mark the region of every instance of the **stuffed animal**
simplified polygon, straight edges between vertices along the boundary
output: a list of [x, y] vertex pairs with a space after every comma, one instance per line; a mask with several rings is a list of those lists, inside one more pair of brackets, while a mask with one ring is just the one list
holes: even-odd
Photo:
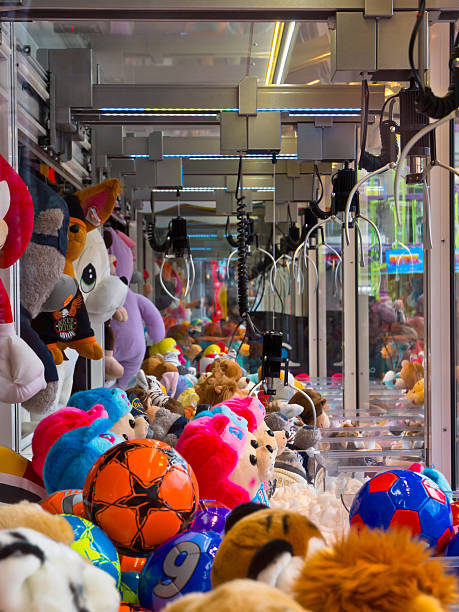
[[141, 369], [137, 375], [135, 382], [135, 386], [127, 390], [128, 395], [136, 396], [140, 401], [143, 407], [144, 413], [152, 406], [156, 406], [166, 408], [170, 411], [184, 416], [184, 409], [181, 403], [170, 397], [166, 393], [164, 388], [154, 375], [148, 375]]
[[[95, 339], [82, 293], [79, 289], [73, 299], [62, 308], [51, 313], [42, 313], [34, 319], [33, 326], [50, 349], [57, 365], [63, 362], [63, 349], [68, 348], [73, 348], [83, 357], [97, 360], [103, 358], [103, 351]], [[65, 267], [64, 272], [75, 279], [74, 261], [80, 257], [86, 244], [87, 232], [94, 230], [105, 222], [111, 214], [121, 185], [117, 179], [109, 179], [98, 185], [78, 192], [66, 199], [69, 209], [70, 219]]]
[[[124, 367], [124, 374], [117, 382], [118, 387], [125, 388], [132, 377], [136, 375], [140, 368], [146, 352], [146, 345], [144, 331], [144, 321], [149, 335], [152, 342], [157, 342], [164, 338], [165, 332], [164, 323], [158, 310], [149, 299], [129, 289], [124, 306], [128, 314], [128, 321], [119, 321], [112, 319], [111, 324], [115, 337], [114, 358]], [[112, 242], [110, 252], [117, 258], [116, 275], [120, 278], [124, 277], [128, 285], [133, 273], [133, 257], [132, 252], [115, 230], [108, 228], [105, 233], [110, 233]]]
[[0, 609], [4, 612], [44, 611], [51, 612], [75, 611], [100, 612], [118, 612], [120, 597], [113, 577], [89, 563], [67, 545], [56, 541], [34, 530], [25, 528], [0, 530]]
[[164, 442], [175, 448], [180, 437], [189, 421], [188, 419], [183, 416], [172, 412], [164, 407], [153, 406], [147, 410], [148, 430], [146, 437]]
[[457, 591], [454, 576], [446, 572], [439, 560], [432, 558], [421, 542], [413, 539], [408, 531], [390, 531], [364, 530], [359, 534], [353, 531], [341, 539], [330, 549], [320, 550], [305, 562], [300, 575], [294, 586], [295, 599], [300, 605], [315, 612], [327, 612], [334, 610], [341, 612], [392, 612], [399, 609], [408, 612], [446, 612], [448, 605], [456, 601]]
[[420, 379], [414, 386], [407, 394], [407, 399], [412, 403], [417, 406], [423, 405], [424, 401], [424, 379]]
[[51, 295], [64, 272], [69, 216], [68, 208], [64, 200], [50, 187], [34, 176], [26, 167], [21, 173], [32, 197], [35, 216], [32, 237], [21, 260], [20, 270], [21, 292], [21, 336], [39, 357], [44, 364], [46, 387], [22, 405], [31, 413], [42, 414], [47, 412], [52, 406], [56, 399], [58, 388], [58, 373], [51, 353], [36, 331], [32, 329], [32, 319], [38, 315], [46, 301]]
[[[118, 319], [122, 313], [118, 313], [126, 300], [128, 289], [127, 285], [117, 276], [110, 273], [110, 263], [107, 248], [100, 232], [90, 232], [87, 236], [85, 246], [81, 254], [74, 262], [75, 277], [81, 290], [91, 323], [96, 324], [104, 323], [112, 318], [116, 311]], [[121, 316], [124, 320], [124, 311]]]
[[169, 361], [167, 363], [160, 355], [155, 357], [149, 357], [142, 362], [142, 369], [146, 375], [155, 377], [165, 388], [168, 395], [172, 397], [176, 395], [179, 376], [177, 365]]
[[4, 504], [0, 506], [0, 530], [9, 529], [25, 528], [32, 529], [56, 541], [70, 546], [74, 541], [74, 533], [72, 528], [65, 518], [61, 516], [51, 514], [46, 511], [38, 504], [27, 501], [21, 501], [20, 503], [12, 504]]
[[73, 489], [82, 489], [87, 475], [93, 465], [104, 452], [115, 445], [125, 441], [124, 437], [109, 431], [114, 424], [110, 419], [101, 418], [96, 420], [90, 425], [70, 430], [59, 437], [51, 447], [46, 457], [43, 470], [43, 478], [48, 495], [58, 490]]
[[305, 558], [326, 545], [319, 530], [312, 522], [300, 514], [282, 510], [269, 509], [259, 504], [243, 504], [233, 509], [226, 519], [225, 535], [216, 555], [211, 572], [212, 584], [214, 588], [222, 584], [238, 578], [251, 578], [277, 587], [286, 592], [291, 590], [292, 582], [303, 566]]
[[176, 449], [190, 464], [196, 476], [198, 482], [201, 499], [214, 499], [232, 508], [240, 503], [250, 501], [255, 496], [261, 485], [258, 469], [256, 451], [258, 444], [255, 437], [249, 433], [245, 419], [229, 414], [218, 413], [212, 416], [203, 416], [195, 419], [187, 424], [177, 443]]
[[299, 415], [305, 425], [314, 425], [314, 412], [311, 403], [311, 400], [314, 405], [316, 416], [316, 426], [325, 429], [330, 427], [330, 422], [326, 411], [327, 407], [327, 400], [319, 393], [312, 389], [304, 389], [304, 393], [310, 398], [309, 402], [302, 392], [296, 392], [289, 401], [289, 403], [302, 406], [304, 411]]
[[43, 480], [43, 469], [46, 457], [51, 447], [58, 438], [65, 433], [79, 427], [91, 425], [96, 419], [107, 418], [108, 414], [102, 405], [98, 404], [87, 411], [72, 407], [68, 407], [62, 408], [43, 418], [37, 426], [33, 434], [32, 441], [32, 466], [36, 474]]
[[97, 404], [101, 404], [105, 408], [112, 423], [109, 431], [119, 435], [125, 440], [131, 440], [135, 438], [144, 438], [147, 431], [144, 418], [135, 419], [131, 413], [132, 406], [127, 396], [127, 392], [118, 388], [107, 389], [107, 388], [101, 387], [97, 388], [78, 392], [72, 395], [69, 400], [69, 404], [74, 407], [87, 411]]
[[46, 495], [46, 490], [41, 478], [37, 475], [33, 469], [31, 461], [10, 449], [0, 445], [0, 504], [12, 504], [23, 500], [27, 500], [33, 502], [40, 502]]
[[246, 579], [240, 579], [228, 582], [207, 593], [193, 593], [180, 598], [164, 607], [164, 612], [221, 612], [237, 612], [243, 610], [247, 612], [308, 612], [291, 598], [277, 589], [266, 584]]
[[[0, 278], [0, 376], [1, 398], [3, 402], [10, 403], [26, 402], [45, 388], [44, 365], [38, 356], [24, 340], [16, 334], [10, 303], [6, 290]], [[25, 184], [4, 158], [0, 156], [0, 269], [9, 268], [22, 256], [31, 238], [34, 219], [34, 209], [32, 200]]]

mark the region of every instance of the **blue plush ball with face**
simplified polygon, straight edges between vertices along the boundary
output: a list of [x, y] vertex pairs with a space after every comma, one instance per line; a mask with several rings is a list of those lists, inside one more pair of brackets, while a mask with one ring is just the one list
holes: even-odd
[[192, 531], [208, 533], [206, 532], [215, 532], [223, 536], [225, 532], [225, 526], [226, 518], [230, 512], [230, 509], [215, 500], [200, 500], [198, 510], [194, 521], [191, 528]]
[[139, 583], [139, 600], [141, 605], [155, 612], [161, 610], [170, 602], [186, 594], [193, 592], [206, 592], [211, 590], [211, 571], [214, 559], [222, 539], [220, 535], [215, 532], [201, 533], [190, 531], [173, 538], [159, 547], [149, 558], [142, 571]]
[[115, 580], [118, 587], [121, 573], [119, 556], [113, 543], [100, 528], [84, 518], [72, 515], [63, 514], [62, 516], [68, 521], [72, 528], [74, 533], [74, 541], [72, 544], [72, 548], [96, 567], [110, 574]]

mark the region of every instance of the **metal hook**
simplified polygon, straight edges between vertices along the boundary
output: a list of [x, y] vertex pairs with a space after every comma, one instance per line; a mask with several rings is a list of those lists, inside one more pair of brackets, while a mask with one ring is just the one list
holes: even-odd
[[345, 236], [348, 247], [350, 243], [349, 228], [350, 214], [350, 210], [352, 203], [353, 198], [355, 194], [363, 183], [364, 183], [374, 176], [379, 175], [395, 165], [391, 161], [384, 166], [368, 174], [363, 177], [354, 185], [349, 194], [346, 204], [344, 215], [344, 220]]
[[361, 267], [365, 267], [365, 260], [363, 246], [363, 239], [361, 231], [357, 221], [355, 221], [355, 226], [358, 234], [360, 247], [360, 265]]
[[[379, 249], [379, 264], [382, 265], [383, 261], [383, 250], [382, 239], [379, 230], [374, 222], [369, 218], [361, 214], [359, 214], [359, 218], [367, 222], [374, 230], [377, 237]], [[360, 232], [360, 227], [359, 230]]]
[[444, 169], [449, 171], [449, 172], [454, 174], [459, 177], [459, 168], [455, 168], [448, 165], [438, 160], [434, 160], [436, 161], [432, 164], [434, 166], [432, 167], [438, 166]]
[[427, 243], [426, 248], [430, 251], [432, 248], [432, 241], [431, 218], [431, 210], [430, 191], [430, 187], [427, 182], [426, 178], [424, 178], [423, 182], [426, 193], [426, 231]]
[[450, 120], [455, 119], [456, 113], [456, 109], [451, 112], [451, 113], [436, 121], [427, 125], [416, 133], [407, 143], [401, 153], [396, 169], [394, 180], [394, 200], [397, 224], [401, 225], [399, 205], [399, 194], [401, 173], [402, 173], [404, 162], [413, 146], [424, 136]]

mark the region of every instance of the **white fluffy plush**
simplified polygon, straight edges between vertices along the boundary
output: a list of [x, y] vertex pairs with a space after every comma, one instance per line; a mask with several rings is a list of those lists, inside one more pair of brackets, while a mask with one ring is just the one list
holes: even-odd
[[341, 499], [341, 493], [338, 497], [334, 491], [316, 492], [313, 487], [307, 484], [292, 484], [289, 486], [277, 488], [270, 502], [270, 507], [275, 508], [286, 509], [300, 513], [309, 518], [319, 529], [323, 535], [328, 545], [332, 545], [339, 537], [347, 532], [349, 528], [349, 517]]
[[83, 559], [80, 555], [64, 544], [56, 542], [44, 535], [30, 529], [0, 530], [0, 611], [8, 612], [118, 612], [120, 599], [114, 579], [107, 573], [95, 567]]

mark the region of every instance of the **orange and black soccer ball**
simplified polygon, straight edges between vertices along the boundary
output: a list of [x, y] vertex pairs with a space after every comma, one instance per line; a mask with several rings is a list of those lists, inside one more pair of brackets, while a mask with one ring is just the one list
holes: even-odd
[[67, 490], [57, 491], [40, 502], [42, 508], [52, 514], [71, 514], [82, 518], [86, 518], [83, 501], [83, 493], [82, 489], [71, 489]]
[[135, 604], [127, 603], [122, 602], [120, 605], [119, 610], [118, 612], [147, 612], [149, 611], [144, 608], [142, 608], [142, 607]]
[[99, 458], [90, 471], [86, 479], [83, 492], [84, 505], [87, 517], [101, 528], [114, 543], [121, 554], [139, 556], [146, 555], [168, 539], [186, 530], [194, 519], [199, 502], [198, 485], [191, 466], [169, 445], [155, 440], [143, 439], [120, 443], [107, 451]]

